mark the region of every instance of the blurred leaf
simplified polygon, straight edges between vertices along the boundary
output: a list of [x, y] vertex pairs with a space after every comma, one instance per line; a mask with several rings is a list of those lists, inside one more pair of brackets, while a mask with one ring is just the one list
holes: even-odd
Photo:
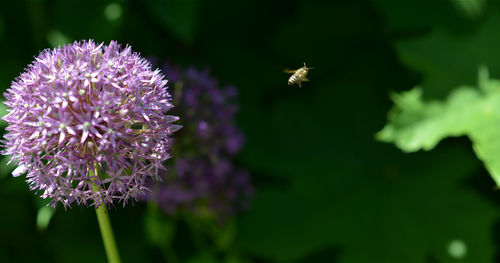
[[218, 262], [212, 255], [208, 254], [202, 254], [195, 256], [186, 261], [186, 263], [216, 263]]
[[392, 98], [395, 103], [395, 107], [389, 112], [389, 124], [384, 127], [377, 135], [377, 139], [386, 142], [393, 142], [401, 149], [406, 152], [412, 152], [420, 150], [431, 150], [443, 139], [450, 136], [463, 136], [469, 128], [477, 125], [476, 105], [481, 98], [478, 89], [462, 87], [456, 90], [445, 103], [433, 101], [424, 104], [422, 97], [422, 90], [418, 88], [399, 94], [393, 94]]
[[[423, 102], [421, 90], [417, 89], [393, 97], [395, 104], [389, 115], [388, 124], [377, 134], [378, 140], [395, 143], [399, 148], [407, 152], [417, 151], [421, 149], [430, 150], [434, 148], [438, 142], [446, 137], [467, 135], [471, 138], [475, 152], [484, 163], [496, 183], [500, 186], [500, 162], [498, 158], [500, 154], [500, 82], [495, 80], [482, 79], [481, 84], [483, 92], [472, 87], [456, 89], [445, 102]], [[482, 78], [485, 78], [487, 74], [483, 72]]]
[[8, 176], [17, 166], [13, 163], [9, 163], [10, 157], [11, 156], [1, 156], [0, 159], [0, 178], [3, 178]]
[[41, 206], [38, 210], [36, 220], [36, 225], [39, 231], [45, 231], [47, 228], [55, 212], [53, 208], [46, 206]]
[[486, 0], [450, 0], [455, 6], [458, 10], [460, 12], [464, 15], [469, 18], [477, 18], [481, 16], [484, 12], [486, 8]]
[[319, 263], [324, 263], [339, 262], [340, 248], [338, 247], [329, 247], [331, 248], [327, 248], [319, 250], [309, 254], [307, 257], [303, 258], [299, 261], [295, 261], [295, 262], [302, 263], [308, 263], [312, 262]]
[[[445, 28], [454, 31], [462, 32], [469, 27], [473, 25], [468, 17], [458, 12], [454, 6], [463, 10], [462, 5], [458, 6], [453, 2], [466, 1], [470, 0], [459, 0], [441, 1], [427, 0], [411, 1], [389, 0], [371, 0], [380, 13], [380, 18], [384, 23], [384, 27], [392, 34], [398, 37], [422, 32], [434, 28]], [[470, 10], [469, 5], [466, 6], [467, 10]]]
[[110, 3], [105, 7], [104, 12], [105, 17], [110, 21], [114, 21], [119, 19], [122, 16], [123, 10], [122, 6], [118, 3]]
[[399, 42], [397, 45], [399, 55], [403, 62], [411, 67], [420, 71], [424, 77], [421, 84], [432, 97], [442, 96], [458, 85], [475, 83], [477, 66], [481, 63], [469, 42], [470, 38], [454, 38], [442, 31], [437, 31], [427, 36], [409, 41]]
[[7, 122], [2, 119], [8, 112], [8, 108], [7, 107], [4, 103], [4, 101], [0, 101], [0, 128], [3, 128], [7, 126]]
[[234, 221], [235, 220], [228, 220], [227, 222], [218, 228], [217, 229], [215, 242], [219, 250], [225, 251], [229, 249], [233, 243], [234, 240], [236, 235], [236, 225]]
[[241, 258], [237, 256], [233, 255], [229, 255], [225, 260], [224, 263], [249, 263], [252, 261], [248, 261]]
[[161, 248], [165, 247], [170, 245], [174, 236], [175, 230], [175, 225], [173, 221], [169, 220], [163, 216], [156, 205], [152, 203], [148, 203], [147, 212], [144, 217], [144, 225], [146, 232], [148, 238], [151, 243]]
[[425, 89], [427, 94], [432, 97], [443, 96], [452, 89], [462, 84], [471, 85], [475, 83], [476, 69], [479, 65], [486, 64], [494, 74], [500, 74], [500, 52], [495, 52], [500, 45], [500, 34], [498, 34], [498, 29], [500, 25], [500, 16], [496, 14], [486, 20], [477, 31], [465, 36], [455, 36], [444, 30], [436, 30], [431, 33], [421, 37], [397, 42], [397, 49], [400, 57], [406, 65], [414, 69], [420, 71], [423, 75], [423, 80], [421, 84]]
[[147, 3], [149, 9], [153, 16], [157, 18], [159, 22], [175, 36], [182, 41], [186, 43], [190, 43], [194, 41], [197, 29], [198, 21], [198, 14], [200, 7], [200, 0], [173, 0], [169, 1], [157, 0], [148, 0]]
[[47, 40], [51, 47], [55, 47], [62, 46], [71, 42], [71, 39], [66, 36], [61, 32], [57, 30], [52, 30], [47, 33]]

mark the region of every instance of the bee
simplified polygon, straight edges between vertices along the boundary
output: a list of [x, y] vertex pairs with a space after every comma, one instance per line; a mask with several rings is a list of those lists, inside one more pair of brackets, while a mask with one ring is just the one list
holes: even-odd
[[284, 72], [287, 73], [293, 73], [290, 77], [288, 81], [288, 85], [291, 85], [296, 84], [300, 87], [301, 87], [301, 83], [304, 82], [309, 81], [308, 77], [307, 79], [308, 70], [311, 69], [315, 69], [312, 67], [307, 67], [304, 61], [304, 66], [296, 70], [284, 69]]

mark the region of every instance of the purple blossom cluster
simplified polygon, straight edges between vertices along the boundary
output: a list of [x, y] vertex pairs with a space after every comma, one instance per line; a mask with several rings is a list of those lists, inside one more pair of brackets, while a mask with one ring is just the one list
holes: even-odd
[[143, 194], [147, 189], [145, 182], [149, 177], [157, 181], [159, 173], [165, 170], [164, 162], [169, 158], [170, 135], [180, 127], [171, 123], [179, 118], [164, 114], [172, 108], [171, 99], [166, 87], [167, 82], [159, 70], [152, 70], [149, 62], [131, 51], [131, 46], [123, 48], [113, 40], [108, 46], [90, 41], [77, 42], [54, 49], [42, 51], [33, 62], [13, 83], [4, 95], [10, 112], [3, 118], [8, 124], [7, 133], [3, 142], [5, 149], [2, 154], [8, 155], [19, 165], [12, 175], [17, 176], [26, 173], [30, 189], [42, 192], [41, 197], [50, 199], [52, 207], [61, 202], [66, 208], [75, 203], [79, 205], [111, 205], [116, 201], [125, 204]]
[[211, 214], [217, 218], [222, 219], [248, 207], [250, 198], [254, 191], [248, 172], [242, 170], [235, 166], [231, 158], [241, 150], [244, 140], [243, 134], [238, 129], [235, 123], [235, 115], [238, 109], [234, 102], [237, 96], [237, 89], [231, 86], [220, 88], [217, 81], [211, 77], [208, 71], [199, 71], [191, 68], [184, 71], [170, 66], [163, 66], [173, 84], [174, 94], [175, 114], [182, 116], [183, 129], [176, 134], [173, 150], [175, 154], [173, 159], [174, 169], [169, 171], [153, 196], [163, 210], [168, 214], [172, 215], [181, 210], [187, 210], [196, 214]]

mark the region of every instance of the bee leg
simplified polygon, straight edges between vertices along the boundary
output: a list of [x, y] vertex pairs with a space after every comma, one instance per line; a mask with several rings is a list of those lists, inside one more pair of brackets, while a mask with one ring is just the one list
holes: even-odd
[[309, 79], [305, 77], [304, 78], [303, 77], [301, 81], [303, 82], [305, 82], [309, 81]]
[[301, 86], [301, 81], [298, 81], [297, 83], [300, 88]]

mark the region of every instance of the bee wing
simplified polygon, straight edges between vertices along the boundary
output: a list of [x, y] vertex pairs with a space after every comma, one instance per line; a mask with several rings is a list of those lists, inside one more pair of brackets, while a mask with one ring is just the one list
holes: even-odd
[[283, 72], [288, 73], [295, 73], [296, 71], [297, 70], [293, 70], [291, 69], [285, 68], [283, 71]]

